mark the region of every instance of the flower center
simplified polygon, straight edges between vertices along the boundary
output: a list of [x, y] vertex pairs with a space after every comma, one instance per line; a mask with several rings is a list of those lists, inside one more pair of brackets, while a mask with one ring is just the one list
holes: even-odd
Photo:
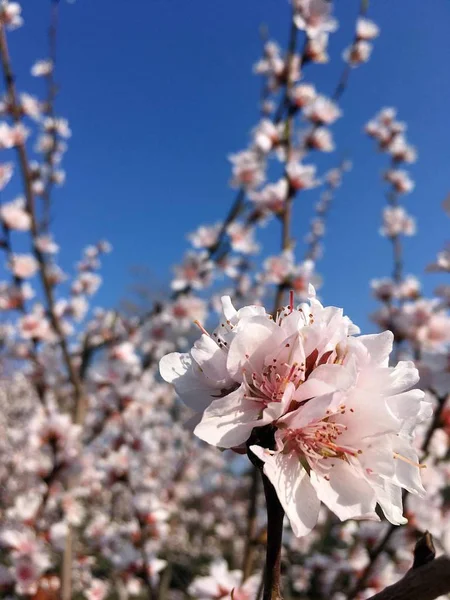
[[339, 436], [347, 430], [347, 425], [328, 420], [330, 417], [336, 414], [341, 414], [346, 410], [343, 404], [335, 413], [328, 415], [323, 419], [318, 421], [313, 422], [299, 429], [287, 429], [284, 438], [286, 443], [285, 447], [287, 451], [293, 451], [305, 457], [308, 462], [315, 462], [322, 459], [332, 458], [336, 458], [348, 461], [348, 456], [356, 457], [362, 451], [342, 444], [338, 442]]
[[244, 376], [246, 387], [246, 398], [252, 400], [261, 401], [266, 405], [272, 402], [280, 402], [282, 398], [288, 383], [293, 383], [296, 388], [304, 381], [305, 366], [295, 363], [292, 365], [285, 363], [280, 365], [270, 365], [260, 374], [253, 372], [250, 381]]

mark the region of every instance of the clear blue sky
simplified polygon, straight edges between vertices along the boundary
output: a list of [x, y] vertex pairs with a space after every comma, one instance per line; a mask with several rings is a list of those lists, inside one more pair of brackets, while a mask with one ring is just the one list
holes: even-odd
[[[246, 146], [248, 131], [256, 124], [260, 81], [250, 73], [252, 65], [260, 53], [259, 25], [266, 22], [273, 38], [285, 44], [289, 14], [288, 0], [77, 0], [76, 4], [61, 3], [57, 76], [61, 89], [57, 110], [69, 119], [74, 134], [64, 164], [68, 174], [67, 185], [55, 193], [55, 234], [62, 246], [61, 265], [69, 270], [84, 246], [104, 237], [114, 245], [114, 253], [104, 259], [105, 284], [95, 300], [97, 305], [116, 306], [130, 280], [130, 265], [149, 265], [158, 279], [167, 282], [170, 265], [179, 261], [187, 245], [184, 235], [201, 223], [210, 223], [222, 218], [234, 196], [227, 184], [231, 170], [225, 156]], [[419, 162], [410, 169], [418, 187], [406, 200], [408, 210], [417, 216], [419, 235], [405, 243], [408, 272], [420, 274], [448, 236], [449, 220], [444, 217], [439, 205], [450, 189], [450, 72], [450, 0], [371, 0], [370, 15], [382, 28], [370, 62], [352, 73], [350, 84], [341, 104], [345, 116], [333, 128], [339, 151], [349, 154], [355, 165], [338, 194], [328, 226], [325, 257], [318, 267], [326, 282], [321, 294], [327, 303], [343, 305], [355, 321], [367, 327], [367, 310], [374, 307], [369, 294], [368, 279], [391, 272], [390, 245], [377, 234], [384, 200], [379, 175], [387, 162], [362, 133], [363, 124], [383, 105], [398, 106], [400, 118], [409, 124], [409, 140], [419, 148]], [[28, 76], [33, 60], [47, 56], [46, 33], [49, 1], [22, 0], [25, 27], [11, 34], [11, 51], [21, 90], [39, 91], [43, 83]], [[307, 73], [322, 93], [331, 93], [342, 67], [340, 52], [350, 42], [358, 0], [338, 0], [335, 10], [341, 29], [332, 37], [330, 50], [334, 60], [327, 66], [312, 67]], [[294, 230], [301, 238], [307, 230], [311, 206], [318, 196], [312, 191], [301, 198], [295, 207]], [[274, 249], [278, 243], [279, 234], [275, 221], [265, 235]], [[319, 160], [322, 169], [335, 165], [338, 155]], [[432, 290], [438, 278], [426, 275], [426, 290]]]

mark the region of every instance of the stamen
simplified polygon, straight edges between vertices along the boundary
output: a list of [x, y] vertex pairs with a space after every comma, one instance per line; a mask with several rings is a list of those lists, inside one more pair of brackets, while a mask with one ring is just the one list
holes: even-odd
[[206, 330], [202, 324], [197, 320], [196, 319], [193, 323], [201, 330], [203, 334], [208, 335], [206, 336], [210, 337], [210, 335]]
[[394, 452], [393, 457], [395, 459], [399, 459], [406, 463], [418, 468], [421, 469], [427, 468], [427, 466], [428, 465], [415, 462], [408, 458], [403, 456], [396, 452]]

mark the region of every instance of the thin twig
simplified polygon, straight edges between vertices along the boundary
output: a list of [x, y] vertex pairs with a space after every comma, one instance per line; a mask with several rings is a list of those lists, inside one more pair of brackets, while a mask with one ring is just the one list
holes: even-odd
[[[49, 59], [51, 62], [51, 68], [46, 76], [47, 86], [46, 114], [54, 120], [55, 114], [54, 106], [58, 89], [55, 79], [55, 74], [57, 50], [57, 31], [59, 12], [59, 0], [51, 0], [51, 8], [50, 23], [48, 31], [49, 47]], [[48, 231], [50, 223], [51, 198], [51, 194], [54, 182], [54, 156], [57, 146], [57, 132], [54, 126], [51, 131], [52, 144], [45, 155], [45, 164], [47, 168], [46, 179], [42, 195], [43, 201], [43, 216], [41, 226], [41, 231]]]

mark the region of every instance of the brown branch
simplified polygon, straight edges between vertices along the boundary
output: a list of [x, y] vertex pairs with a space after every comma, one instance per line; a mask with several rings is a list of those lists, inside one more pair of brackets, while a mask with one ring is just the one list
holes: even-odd
[[264, 472], [264, 464], [249, 448], [255, 444], [265, 448], [274, 449], [275, 445], [275, 440], [274, 436], [275, 428], [271, 426], [262, 427], [254, 429], [247, 443], [247, 453], [248, 457], [257, 470], [260, 471], [262, 477], [266, 503], [267, 515], [267, 533], [266, 556], [264, 571], [264, 585], [263, 600], [282, 600], [281, 589], [281, 561], [282, 545], [284, 510], [279, 501], [276, 490]]
[[281, 560], [282, 542], [284, 511], [280, 503], [275, 489], [265, 474], [262, 471], [262, 476], [266, 502], [267, 510], [267, 541], [264, 590], [263, 600], [282, 600], [280, 583], [281, 575]]
[[441, 596], [450, 592], [450, 558], [446, 556], [442, 556], [419, 568], [410, 570], [400, 581], [388, 587], [381, 592], [370, 598], [369, 600], [433, 600]]
[[[341, 185], [332, 185], [334, 184], [328, 180], [326, 188], [320, 197], [319, 205], [324, 203], [324, 206], [321, 206], [320, 210], [316, 207], [315, 212], [315, 216], [320, 219], [325, 224], [326, 220], [334, 194]], [[316, 258], [320, 245], [322, 237], [315, 235], [311, 227], [310, 233], [311, 240], [305, 253], [304, 259], [317, 261]], [[341, 160], [336, 169], [339, 170], [341, 179], [346, 169], [345, 168], [346, 160]], [[325, 196], [326, 200], [322, 200]]]
[[421, 567], [427, 564], [435, 559], [436, 552], [433, 541], [432, 535], [427, 531], [417, 542], [414, 549], [414, 560], [413, 564], [412, 569], [416, 569]]

